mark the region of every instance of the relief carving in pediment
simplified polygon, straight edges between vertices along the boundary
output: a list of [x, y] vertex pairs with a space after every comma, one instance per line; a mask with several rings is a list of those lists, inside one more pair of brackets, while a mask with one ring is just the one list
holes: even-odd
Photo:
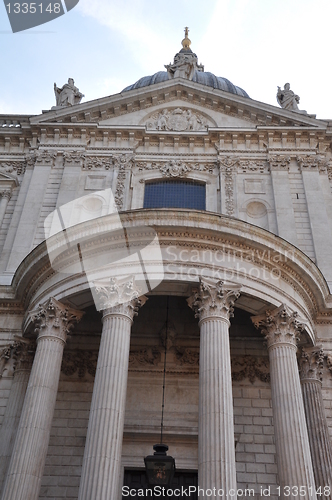
[[177, 131], [196, 131], [207, 130], [208, 126], [213, 126], [215, 125], [212, 120], [201, 114], [192, 110], [188, 109], [174, 108], [176, 109], [164, 109], [151, 115], [145, 122], [147, 129], [152, 130]]

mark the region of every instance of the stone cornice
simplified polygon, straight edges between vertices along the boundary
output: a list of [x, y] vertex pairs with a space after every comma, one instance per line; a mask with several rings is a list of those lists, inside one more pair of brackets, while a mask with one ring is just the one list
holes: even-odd
[[[143, 127], [127, 125], [110, 125], [103, 123], [70, 123], [61, 123], [51, 122], [32, 125], [30, 130], [20, 130], [12, 136], [9, 128], [7, 135], [2, 135], [0, 130], [0, 160], [6, 161], [11, 158], [17, 159], [18, 154], [30, 153], [29, 143], [33, 151], [40, 149], [58, 150], [79, 149], [94, 152], [106, 153], [121, 149], [125, 151], [134, 150], [141, 153], [149, 153], [149, 142], [154, 142], [162, 148], [167, 143], [174, 141], [174, 145], [180, 141], [182, 148], [188, 143], [187, 154], [192, 155], [196, 148], [204, 154], [213, 152], [213, 145], [217, 140], [221, 152], [230, 155], [248, 156], [248, 151], [252, 154], [277, 154], [290, 155], [295, 158], [300, 155], [327, 154], [332, 139], [326, 135], [326, 130], [315, 127], [295, 126], [285, 128], [276, 125], [271, 129], [254, 126], [250, 128], [241, 126], [235, 127], [209, 127], [208, 130], [194, 131], [159, 130], [151, 131]], [[226, 114], [220, 109], [220, 114]]]

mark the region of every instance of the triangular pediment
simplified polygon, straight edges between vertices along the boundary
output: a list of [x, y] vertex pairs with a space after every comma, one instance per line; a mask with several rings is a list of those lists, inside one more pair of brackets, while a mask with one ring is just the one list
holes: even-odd
[[[165, 125], [161, 129], [157, 122], [161, 113], [168, 113], [168, 122], [179, 127], [179, 131], [184, 131], [180, 124], [184, 125], [186, 115], [191, 124], [188, 129], [197, 131], [209, 128], [256, 128], [260, 126], [286, 127], [301, 126], [325, 128], [327, 123], [309, 115], [287, 110], [224, 91], [179, 78], [95, 100], [60, 109], [52, 110], [31, 118], [31, 124], [38, 125], [45, 123], [56, 123], [95, 124], [100, 127], [110, 127], [117, 126], [150, 128], [155, 126], [157, 130], [166, 130]], [[200, 123], [205, 125], [200, 128]]]

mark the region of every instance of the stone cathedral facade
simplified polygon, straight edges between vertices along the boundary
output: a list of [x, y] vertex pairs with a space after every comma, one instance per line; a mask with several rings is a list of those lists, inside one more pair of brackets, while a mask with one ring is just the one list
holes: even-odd
[[36, 116], [0, 115], [0, 484], [2, 500], [116, 500], [142, 497], [146, 485], [144, 458], [160, 440], [163, 373], [166, 365], [163, 437], [177, 465], [172, 488], [201, 487], [190, 498], [210, 498], [214, 488], [218, 498], [241, 498], [249, 488], [258, 497], [314, 499], [332, 498], [332, 123], [298, 110], [299, 99], [286, 83], [275, 106], [252, 100], [243, 89], [205, 70], [191, 50], [187, 32], [181, 50], [165, 70], [141, 79], [118, 94], [85, 103], [72, 78], [61, 88], [55, 87], [57, 106]]

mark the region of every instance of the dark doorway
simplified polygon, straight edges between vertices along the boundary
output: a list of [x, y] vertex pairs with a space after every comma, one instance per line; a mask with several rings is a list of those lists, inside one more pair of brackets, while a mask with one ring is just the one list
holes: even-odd
[[[131, 500], [136, 499], [156, 499], [161, 497], [159, 496], [151, 494], [151, 487], [148, 486], [146, 476], [145, 470], [125, 470], [124, 477], [124, 487], [127, 487], [123, 491], [122, 499], [125, 500], [127, 498]], [[176, 495], [163, 496], [160, 498], [185, 499], [198, 500], [197, 490], [198, 480], [197, 472], [176, 471], [173, 479], [172, 484], [169, 488], [171, 490], [179, 489], [181, 493], [180, 497]], [[189, 494], [189, 489], [190, 485], [196, 487], [196, 491]], [[142, 489], [144, 492], [142, 497]]]

